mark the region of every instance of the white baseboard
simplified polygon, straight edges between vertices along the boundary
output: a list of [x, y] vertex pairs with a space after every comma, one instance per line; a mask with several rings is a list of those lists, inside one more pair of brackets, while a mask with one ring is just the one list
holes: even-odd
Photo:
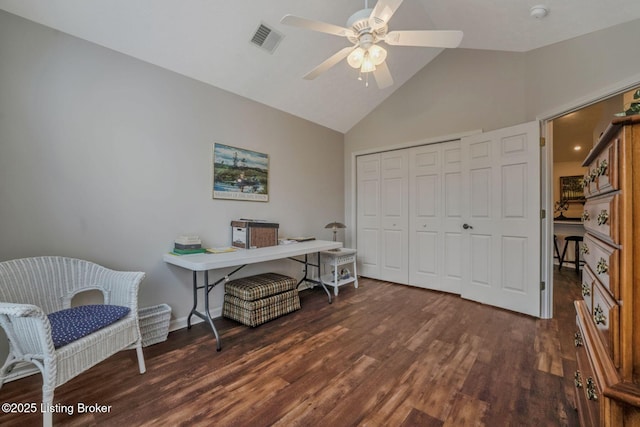
[[[33, 364], [25, 362], [17, 364], [17, 365], [4, 381], [6, 383], [24, 378], [34, 374], [39, 374], [40, 372]], [[187, 321], [188, 315], [171, 321], [169, 327], [169, 331], [173, 331], [185, 328], [187, 327]], [[213, 318], [220, 317], [222, 314], [222, 307], [212, 310], [211, 314]], [[192, 318], [192, 325], [200, 323], [204, 321], [200, 317], [194, 316]]]
[[[169, 327], [169, 331], [174, 331], [182, 329], [187, 327], [187, 322], [188, 316], [183, 316], [185, 317], [178, 318], [171, 321]], [[211, 310], [211, 317], [215, 319], [222, 316], [222, 307]], [[204, 322], [204, 320], [197, 316], [192, 316], [191, 320], [192, 325]]]

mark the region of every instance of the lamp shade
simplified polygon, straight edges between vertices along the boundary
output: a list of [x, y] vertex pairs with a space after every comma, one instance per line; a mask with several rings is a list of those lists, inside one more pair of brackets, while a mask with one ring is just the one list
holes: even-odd
[[333, 231], [333, 241], [337, 241], [336, 240], [337, 229], [343, 229], [347, 227], [343, 223], [337, 222], [331, 222], [324, 227], [327, 229], [332, 229]]
[[343, 224], [339, 222], [331, 222], [325, 226], [325, 228], [330, 229], [337, 229], [346, 228], [346, 225]]

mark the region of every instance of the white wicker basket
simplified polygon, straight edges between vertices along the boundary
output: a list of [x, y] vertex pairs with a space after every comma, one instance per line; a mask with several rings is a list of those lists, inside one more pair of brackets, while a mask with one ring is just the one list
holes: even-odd
[[161, 304], [159, 305], [140, 309], [138, 312], [140, 331], [142, 336], [142, 343], [143, 347], [149, 346], [158, 343], [165, 341], [167, 339], [171, 314], [171, 307], [166, 304]]

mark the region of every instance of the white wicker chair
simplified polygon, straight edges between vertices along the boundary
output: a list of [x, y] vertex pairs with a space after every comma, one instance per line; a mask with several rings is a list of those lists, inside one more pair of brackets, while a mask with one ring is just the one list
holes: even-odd
[[[9, 356], [0, 370], [0, 387], [16, 364], [22, 362], [32, 362], [43, 375], [43, 405], [53, 405], [54, 389], [119, 351], [128, 348], [136, 348], [140, 374], [145, 373], [145, 367], [138, 321], [138, 287], [145, 273], [114, 271], [88, 261], [62, 257], [37, 257], [0, 262], [0, 324], [4, 329], [9, 340]], [[55, 349], [51, 336], [51, 328], [47, 315], [70, 307], [72, 298], [79, 292], [92, 289], [103, 291], [104, 303], [129, 307], [130, 311], [125, 317], [110, 325], [78, 340]], [[52, 412], [43, 412], [43, 425], [52, 426]]]

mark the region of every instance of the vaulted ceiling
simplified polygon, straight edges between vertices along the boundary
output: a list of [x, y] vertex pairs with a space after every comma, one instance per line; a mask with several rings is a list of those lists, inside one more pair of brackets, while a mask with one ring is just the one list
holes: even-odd
[[[341, 132], [346, 132], [440, 53], [442, 49], [389, 46], [387, 62], [395, 83], [382, 91], [372, 84], [367, 87], [357, 79], [357, 72], [343, 61], [314, 80], [303, 80], [302, 76], [349, 43], [345, 38], [287, 26], [279, 22], [288, 13], [345, 27], [348, 17], [365, 6], [367, 0], [271, 0], [267, 1], [245, 0], [222, 1], [216, 0], [0, 0], [0, 9], [256, 101]], [[465, 33], [460, 48], [524, 52], [632, 20], [640, 18], [640, 0], [405, 0], [391, 19], [388, 30], [461, 30]], [[261, 23], [285, 36], [274, 52], [268, 53], [249, 42]], [[530, 7], [543, 2], [551, 11], [543, 20], [530, 17]], [[368, 6], [373, 7], [376, 0], [369, 0]]]

